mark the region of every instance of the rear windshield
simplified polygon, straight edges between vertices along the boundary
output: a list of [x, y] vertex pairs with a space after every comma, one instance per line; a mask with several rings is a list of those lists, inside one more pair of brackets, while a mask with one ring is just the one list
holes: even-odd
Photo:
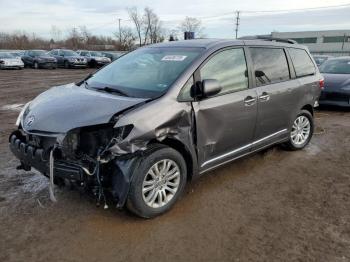
[[0, 58], [14, 58], [14, 56], [9, 53], [1, 52], [0, 53]]
[[340, 74], [350, 74], [350, 59], [332, 59], [324, 62], [320, 67], [320, 71], [321, 73]]
[[141, 48], [123, 56], [114, 62], [94, 74], [87, 82], [88, 87], [103, 88], [107, 87], [111, 89], [115, 89], [120, 91], [129, 96], [144, 98], [154, 98], [159, 96], [166, 92], [175, 81], [184, 71], [199, 55], [205, 49], [197, 48]]

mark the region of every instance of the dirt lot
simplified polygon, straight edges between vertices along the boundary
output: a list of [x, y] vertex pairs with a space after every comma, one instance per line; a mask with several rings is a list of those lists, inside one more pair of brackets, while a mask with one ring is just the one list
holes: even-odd
[[58, 203], [54, 204], [48, 200], [47, 179], [35, 172], [16, 171], [17, 162], [7, 149], [7, 137], [15, 122], [20, 104], [25, 103], [50, 86], [76, 81], [88, 74], [89, 70], [34, 70], [28, 69], [20, 71], [0, 71], [0, 257], [0, 261], [184, 261], [350, 261], [350, 112], [333, 109], [316, 112], [317, 133], [304, 151], [287, 152], [275, 147], [247, 158], [242, 159], [210, 173], [189, 184], [185, 195], [169, 213], [152, 220], [139, 219], [124, 211], [96, 208], [93, 201], [75, 191], [60, 189], [58, 193]]

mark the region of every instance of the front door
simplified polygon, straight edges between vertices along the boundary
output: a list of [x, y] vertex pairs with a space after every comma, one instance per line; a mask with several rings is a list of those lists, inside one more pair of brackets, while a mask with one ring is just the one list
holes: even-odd
[[199, 162], [201, 171], [207, 170], [220, 164], [231, 160], [250, 151], [250, 143], [253, 137], [257, 113], [257, 95], [255, 89], [249, 89], [248, 73], [244, 49], [242, 48], [230, 48], [216, 53], [209, 58], [199, 70], [200, 81], [207, 79], [217, 79], [221, 85], [222, 89], [219, 94], [212, 97], [203, 98], [193, 103], [196, 119], [197, 145]]

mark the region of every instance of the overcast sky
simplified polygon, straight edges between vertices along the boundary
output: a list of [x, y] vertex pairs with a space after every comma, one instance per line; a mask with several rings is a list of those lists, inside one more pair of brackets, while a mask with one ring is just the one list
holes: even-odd
[[[51, 26], [55, 25], [64, 32], [71, 28], [85, 25], [92, 33], [100, 35], [110, 35], [117, 30], [117, 19], [121, 17], [123, 26], [132, 26], [128, 20], [126, 8], [136, 6], [141, 10], [147, 6], [153, 9], [159, 16], [163, 22], [164, 27], [169, 29], [176, 28], [182, 19], [186, 16], [201, 18], [204, 28], [204, 32], [207, 37], [230, 38], [234, 36], [234, 11], [241, 10], [241, 15], [239, 35], [266, 34], [272, 31], [296, 31], [317, 30], [350, 29], [350, 5], [350, 1], [332, 0], [295, 0], [291, 1], [281, 0], [199, 0], [146, 0], [142, 1], [132, 0], [125, 1], [111, 0], [34, 0], [30, 1], [10, 0], [0, 0], [0, 32], [12, 32], [18, 30], [36, 34], [47, 38], [51, 37]], [[349, 6], [345, 7], [300, 11], [251, 13], [251, 11], [291, 10], [307, 8], [332, 6], [349, 4]]]

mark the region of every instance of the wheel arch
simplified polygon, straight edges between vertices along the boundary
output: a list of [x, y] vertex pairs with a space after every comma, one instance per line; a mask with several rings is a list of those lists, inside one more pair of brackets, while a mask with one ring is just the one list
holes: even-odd
[[313, 117], [314, 113], [314, 110], [312, 105], [308, 104], [304, 105], [301, 109], [301, 110], [305, 110], [309, 112], [310, 112], [310, 113]]
[[165, 139], [160, 142], [161, 141], [155, 140], [151, 140], [148, 145], [157, 144], [159, 144], [167, 146], [179, 152], [183, 157], [186, 163], [187, 172], [187, 176], [188, 180], [192, 179], [195, 169], [194, 164], [195, 166], [194, 160], [190, 151], [186, 145], [182, 142], [176, 139], [170, 138], [165, 138]]

